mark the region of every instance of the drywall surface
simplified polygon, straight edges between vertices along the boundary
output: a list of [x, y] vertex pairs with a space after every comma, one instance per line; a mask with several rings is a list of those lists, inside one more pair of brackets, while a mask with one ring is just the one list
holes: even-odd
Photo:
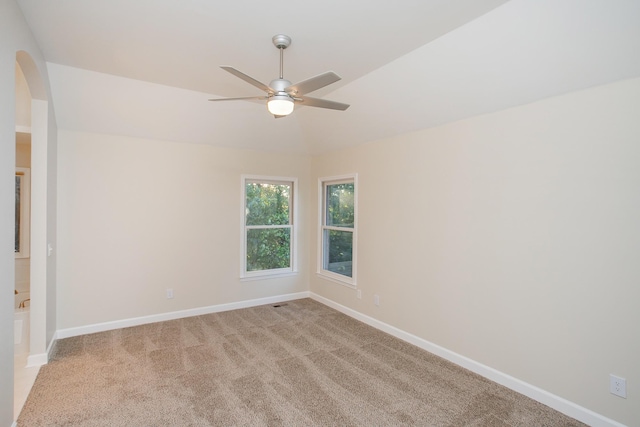
[[[13, 248], [15, 214], [14, 207], [14, 180], [16, 156], [15, 146], [16, 126], [24, 126], [29, 123], [19, 123], [16, 114], [17, 109], [24, 111], [16, 101], [16, 61], [32, 66], [25, 75], [30, 95], [42, 100], [47, 99], [50, 91], [43, 57], [16, 3], [12, 0], [1, 0], [0, 5], [0, 94], [0, 175], [0, 245], [3, 249], [0, 253], [0, 295], [13, 295], [15, 259]], [[9, 426], [13, 421], [13, 298], [0, 298], [0, 357], [0, 425]], [[47, 129], [55, 131], [56, 126], [52, 110], [47, 117]], [[45, 197], [50, 196], [56, 191], [49, 185]], [[35, 328], [56, 327], [39, 322]], [[48, 302], [45, 295], [39, 295], [45, 307]], [[55, 230], [44, 230], [50, 237], [55, 235]], [[55, 282], [49, 283], [51, 291], [55, 291]], [[45, 143], [56, 143], [45, 137]], [[54, 265], [48, 273], [54, 274]], [[55, 162], [55, 157], [48, 160]]]
[[[58, 181], [59, 208], [58, 293], [58, 328], [62, 329], [304, 291], [308, 290], [307, 228], [310, 158], [305, 155], [292, 155], [220, 148], [210, 146], [68, 131], [60, 131]], [[298, 178], [298, 274], [286, 277], [246, 281], [240, 281], [242, 205], [241, 174]], [[166, 299], [166, 289], [173, 289], [173, 299]]]
[[16, 161], [15, 163], [16, 167], [27, 168], [31, 168], [31, 137], [30, 133], [16, 132]]
[[[314, 158], [312, 178], [358, 172], [358, 287], [363, 296], [358, 300], [356, 291], [311, 275], [311, 291], [521, 380], [626, 425], [636, 425], [640, 419], [640, 309], [640, 264], [636, 258], [640, 250], [640, 167], [640, 79], [633, 79], [544, 100], [539, 102]], [[609, 394], [609, 374], [627, 378], [627, 400]], [[317, 236], [314, 232], [311, 259], [316, 260]], [[317, 198], [315, 194], [313, 220], [317, 222]], [[380, 307], [374, 306], [373, 295], [380, 295]]]
[[15, 119], [15, 125], [20, 129], [29, 129], [31, 126], [31, 97], [26, 79], [19, 65], [16, 62], [15, 69], [15, 90], [16, 94], [15, 111], [16, 112]]

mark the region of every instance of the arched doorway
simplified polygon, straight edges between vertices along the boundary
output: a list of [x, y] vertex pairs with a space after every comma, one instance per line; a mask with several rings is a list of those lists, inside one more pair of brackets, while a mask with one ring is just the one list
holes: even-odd
[[[16, 418], [23, 401], [22, 395], [26, 398], [35, 377], [31, 378], [33, 371], [37, 374], [37, 367], [47, 362], [47, 301], [48, 275], [55, 273], [55, 268], [48, 259], [49, 228], [48, 223], [48, 174], [49, 170], [48, 149], [49, 108], [47, 93], [40, 72], [28, 52], [20, 51], [16, 55], [16, 135], [25, 140], [25, 134], [29, 136], [30, 177], [29, 260], [28, 272], [29, 280], [29, 332], [28, 355], [21, 366], [16, 363], [14, 379], [14, 411]], [[19, 107], [25, 109], [26, 104], [28, 109], [28, 121], [24, 119], [24, 111], [18, 111]], [[18, 77], [22, 77], [26, 88], [19, 87]], [[20, 393], [20, 397], [15, 394]]]

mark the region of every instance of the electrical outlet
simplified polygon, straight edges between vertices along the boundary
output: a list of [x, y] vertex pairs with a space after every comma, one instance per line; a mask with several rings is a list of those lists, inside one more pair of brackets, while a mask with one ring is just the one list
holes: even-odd
[[613, 394], [626, 399], [626, 379], [610, 374], [610, 392]]
[[378, 306], [380, 305], [380, 299], [379, 295], [375, 294], [373, 298], [374, 302], [375, 305]]
[[167, 290], [166, 288], [166, 298], [168, 299], [172, 299], [174, 297], [173, 293], [173, 289], [168, 288]]
[[362, 292], [359, 288], [357, 291], [357, 299], [362, 299]]

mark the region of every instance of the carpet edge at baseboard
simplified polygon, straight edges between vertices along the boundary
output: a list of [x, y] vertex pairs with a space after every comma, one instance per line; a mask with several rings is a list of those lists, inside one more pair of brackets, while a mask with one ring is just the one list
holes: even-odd
[[310, 291], [310, 298], [377, 329], [416, 346], [486, 378], [554, 409], [564, 414], [593, 427], [626, 427], [625, 425], [561, 397], [469, 358], [459, 354], [357, 311]]
[[304, 298], [310, 298], [377, 329], [443, 358], [488, 379], [535, 400], [575, 419], [594, 427], [626, 427], [625, 425], [540, 388], [421, 338], [324, 297], [309, 291], [300, 292], [242, 301], [151, 315], [57, 330], [52, 345], [55, 340], [94, 333], [158, 322], [270, 304]]
[[158, 322], [190, 317], [225, 311], [247, 308], [262, 305], [275, 303], [310, 297], [310, 292], [306, 291], [296, 293], [286, 294], [235, 302], [202, 307], [177, 311], [156, 314], [127, 319], [111, 321], [88, 325], [56, 330], [56, 339], [60, 339], [123, 328]]

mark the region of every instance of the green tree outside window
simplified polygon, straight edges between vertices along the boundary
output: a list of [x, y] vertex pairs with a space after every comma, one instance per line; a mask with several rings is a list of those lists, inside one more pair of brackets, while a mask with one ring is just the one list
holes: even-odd
[[251, 272], [291, 268], [292, 241], [291, 237], [292, 215], [291, 209], [292, 201], [292, 189], [293, 183], [270, 182], [247, 180], [245, 184], [245, 227], [246, 271]]
[[325, 194], [325, 202], [323, 232], [323, 245], [324, 249], [323, 264], [323, 269], [338, 274], [348, 277], [353, 277], [353, 236], [355, 217], [354, 197], [355, 193], [355, 182], [345, 182], [344, 183], [326, 184], [324, 188]]

